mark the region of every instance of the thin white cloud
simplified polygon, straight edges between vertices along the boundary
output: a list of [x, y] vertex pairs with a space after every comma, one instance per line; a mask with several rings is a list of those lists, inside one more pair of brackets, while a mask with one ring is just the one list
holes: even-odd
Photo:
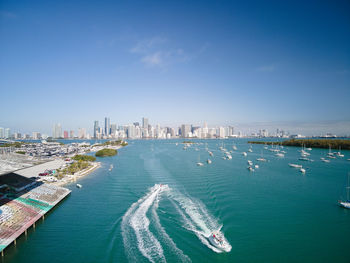
[[129, 51], [131, 53], [135, 55], [139, 56], [140, 62], [144, 64], [145, 66], [150, 67], [161, 67], [163, 68], [169, 65], [177, 63], [184, 63], [192, 59], [188, 54], [187, 54], [183, 48], [177, 47], [174, 48], [171, 42], [167, 39], [163, 37], [152, 37], [154, 38], [144, 39], [135, 44]]
[[263, 65], [265, 66], [258, 67], [256, 70], [256, 71], [263, 72], [271, 72], [275, 71], [275, 66], [273, 65]]
[[164, 61], [164, 54], [161, 53], [163, 52], [155, 52], [155, 53], [147, 55], [141, 58], [141, 63], [142, 61], [145, 65], [153, 67], [155, 66], [159, 66], [163, 65]]

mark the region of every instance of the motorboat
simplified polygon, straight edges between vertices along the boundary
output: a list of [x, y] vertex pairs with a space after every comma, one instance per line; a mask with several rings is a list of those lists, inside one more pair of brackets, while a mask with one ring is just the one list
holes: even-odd
[[247, 153], [245, 152], [242, 153], [243, 156], [247, 156]]
[[303, 168], [300, 168], [300, 172], [303, 174], [307, 173], [305, 172], [307, 171]]
[[302, 168], [302, 165], [289, 163], [289, 166], [295, 168]]
[[230, 251], [232, 247], [231, 246], [226, 240], [224, 237], [220, 230], [214, 231], [206, 238], [209, 240], [210, 244], [219, 249], [223, 251], [228, 252]]
[[260, 168], [258, 167], [260, 166], [256, 164], [254, 167], [256, 169]]
[[253, 164], [253, 162], [249, 160], [247, 161], [248, 165], [252, 166]]
[[207, 163], [210, 164], [213, 162], [209, 159], [207, 159]]
[[204, 164], [200, 162], [197, 162], [197, 166], [204, 166]]
[[261, 162], [265, 162], [268, 161], [264, 158], [258, 158], [256, 160]]
[[82, 188], [82, 185], [80, 184], [76, 184], [77, 189], [78, 188]]
[[285, 156], [283, 153], [276, 153], [275, 156], [282, 158]]
[[247, 167], [247, 168], [250, 172], [254, 172], [255, 170], [250, 166]]
[[339, 200], [338, 203], [341, 206], [345, 208], [350, 209], [350, 200], [349, 196], [350, 184], [350, 172], [348, 175], [348, 183], [346, 187], [347, 194], [347, 198], [346, 201]]

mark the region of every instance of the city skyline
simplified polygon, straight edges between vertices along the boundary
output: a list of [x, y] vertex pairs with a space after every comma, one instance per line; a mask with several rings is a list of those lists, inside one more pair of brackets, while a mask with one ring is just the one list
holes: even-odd
[[[327, 128], [332, 132], [348, 135], [350, 110], [346, 105], [350, 95], [350, 24], [349, 15], [350, 5], [348, 1], [299, 3], [291, 2], [262, 3], [257, 1], [252, 5], [239, 2], [223, 1], [219, 3], [207, 1], [199, 4], [183, 2], [167, 3], [154, 1], [149, 3], [87, 2], [82, 3], [76, 2], [63, 5], [38, 1], [24, 2], [3, 1], [0, 10], [1, 59], [0, 64], [0, 85], [2, 98], [11, 98], [16, 90], [16, 104], [10, 99], [2, 100], [2, 108], [7, 110], [0, 111], [0, 127], [8, 127], [14, 131], [22, 128], [28, 131], [39, 130], [48, 133], [55, 122], [76, 130], [80, 127], [91, 129], [90, 121], [106, 115], [116, 118], [118, 123], [126, 123], [141, 119], [141, 114], [147, 116], [164, 126], [186, 123], [200, 124], [206, 121], [212, 125], [235, 125], [259, 128], [261, 123], [271, 125], [282, 123], [293, 128], [297, 122], [309, 133], [319, 133]], [[340, 127], [333, 127], [335, 122]]]

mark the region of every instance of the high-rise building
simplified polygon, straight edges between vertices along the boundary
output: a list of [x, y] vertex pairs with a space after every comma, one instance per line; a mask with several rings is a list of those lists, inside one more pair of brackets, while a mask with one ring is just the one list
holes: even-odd
[[181, 136], [185, 138], [188, 137], [189, 137], [190, 134], [192, 129], [192, 125], [184, 124], [181, 127]]
[[56, 138], [61, 138], [62, 136], [62, 128], [60, 123], [56, 124], [53, 127], [53, 136], [51, 137]]
[[4, 132], [4, 135], [5, 139], [9, 139], [11, 136], [10, 128], [6, 128]]
[[85, 139], [86, 137], [86, 129], [84, 128], [79, 128], [78, 133], [78, 137], [81, 139]]
[[32, 132], [32, 136], [33, 140], [37, 140], [41, 139], [41, 134], [38, 132]]
[[104, 132], [106, 133], [104, 133], [107, 137], [110, 133], [110, 118], [105, 117], [105, 128]]
[[68, 133], [68, 131], [64, 131], [64, 139], [68, 139], [69, 138]]
[[110, 127], [110, 133], [114, 138], [116, 136], [117, 126], [116, 124], [111, 124]]
[[70, 130], [70, 138], [74, 138], [74, 131], [72, 130]]
[[148, 129], [149, 122], [148, 118], [143, 117], [142, 120], [142, 126], [144, 129]]
[[100, 130], [99, 123], [98, 121], [94, 121], [94, 138], [98, 138], [99, 130]]
[[4, 128], [0, 127], [0, 138], [4, 138]]

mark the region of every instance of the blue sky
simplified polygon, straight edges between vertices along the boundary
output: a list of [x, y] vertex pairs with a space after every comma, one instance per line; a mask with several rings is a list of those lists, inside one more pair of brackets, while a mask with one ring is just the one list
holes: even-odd
[[68, 1], [4, 1], [0, 2], [0, 79], [1, 99], [0, 126], [26, 132], [35, 130], [50, 133], [53, 123], [60, 122], [64, 129], [91, 128], [95, 119], [101, 121], [108, 115], [113, 123], [125, 124], [140, 120], [144, 116], [148, 116], [152, 124], [175, 125], [183, 123], [199, 124], [206, 120], [210, 125], [230, 124], [252, 127], [253, 123], [284, 125], [292, 127], [297, 123], [311, 123], [314, 130], [328, 122], [330, 129], [334, 129], [334, 123], [343, 123], [336, 128], [341, 132], [350, 134], [350, 28], [350, 1], [243, 1], [192, 1]]

